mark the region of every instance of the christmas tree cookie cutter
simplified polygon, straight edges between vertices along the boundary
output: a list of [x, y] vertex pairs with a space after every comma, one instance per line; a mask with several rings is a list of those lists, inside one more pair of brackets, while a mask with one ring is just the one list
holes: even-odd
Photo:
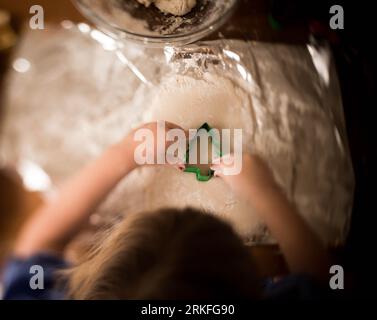
[[[198, 134], [201, 129], [205, 129], [208, 133], [211, 139], [211, 143], [215, 148], [216, 154], [220, 157], [222, 157], [221, 149], [220, 144], [216, 139], [213, 134], [212, 129], [208, 124], [209, 123], [204, 123], [197, 131], [196, 135], [194, 137], [189, 143], [188, 148], [186, 152], [185, 159], [187, 165], [189, 163], [189, 159], [190, 151], [192, 146], [192, 142], [196, 140], [198, 136]], [[194, 173], [195, 174], [198, 181], [205, 182], [209, 181], [214, 175], [214, 171], [210, 169], [207, 175], [203, 175], [201, 172], [200, 168], [195, 166], [191, 166], [185, 168], [184, 172], [190, 173]]]

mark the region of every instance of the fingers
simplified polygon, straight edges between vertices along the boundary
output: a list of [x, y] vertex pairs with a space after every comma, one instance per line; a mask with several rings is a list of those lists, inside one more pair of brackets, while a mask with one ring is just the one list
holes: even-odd
[[183, 164], [179, 164], [175, 166], [179, 171], [184, 171], [185, 169], [185, 165]]
[[210, 169], [214, 171], [214, 176], [217, 177], [223, 177], [229, 174], [230, 170], [234, 164], [234, 155], [232, 154], [228, 154], [221, 157], [217, 157], [213, 159], [212, 160], [212, 164], [210, 168]]
[[212, 159], [212, 166], [219, 168], [226, 168], [234, 165], [234, 158], [233, 154], [228, 154], [221, 157], [216, 157]]
[[180, 129], [184, 130], [183, 128], [176, 124], [168, 121], [165, 121], [165, 127], [169, 129]]
[[[186, 138], [190, 137], [189, 136], [189, 131], [174, 123], [168, 121], [164, 121], [165, 129], [167, 131], [174, 129], [178, 129], [182, 130], [185, 134]], [[153, 121], [146, 123], [145, 123], [138, 128], [138, 129], [143, 128], [155, 128], [160, 124], [158, 123], [164, 120], [155, 120], [157, 121]]]
[[212, 164], [210, 167], [211, 170], [214, 171], [214, 176], [217, 177], [222, 177], [223, 175], [223, 164], [219, 163], [221, 164]]
[[221, 168], [211, 167], [211, 170], [215, 171], [214, 172], [214, 176], [217, 177], [223, 177], [223, 172]]
[[168, 131], [174, 129], [179, 129], [183, 131], [185, 135], [186, 139], [190, 138], [189, 137], [189, 130], [187, 130], [183, 128], [178, 125], [174, 124], [175, 123], [166, 122], [166, 130]]
[[177, 159], [177, 162], [173, 165], [176, 167], [181, 170], [184, 170], [186, 167], [185, 162], [183, 160], [179, 159]]
[[180, 126], [176, 124], [171, 122], [165, 121], [165, 126], [166, 130], [176, 129], [180, 129], [180, 130], [184, 131], [184, 132], [187, 138], [188, 136], [188, 130], [186, 130]]
[[[180, 171], [183, 171], [186, 167], [184, 160], [182, 160], [176, 157], [172, 158], [169, 158], [167, 155], [167, 161], [166, 165], [169, 166], [170, 166]], [[172, 162], [169, 162], [170, 161]]]

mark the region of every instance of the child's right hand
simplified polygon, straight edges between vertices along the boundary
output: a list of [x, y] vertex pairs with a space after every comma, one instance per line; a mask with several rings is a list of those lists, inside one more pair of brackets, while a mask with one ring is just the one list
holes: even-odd
[[221, 177], [233, 190], [235, 193], [251, 203], [255, 211], [264, 222], [270, 231], [272, 236], [276, 239], [283, 253], [289, 268], [292, 273], [305, 274], [316, 277], [320, 280], [327, 282], [331, 260], [319, 238], [307, 224], [305, 220], [301, 217], [295, 206], [288, 200], [276, 182], [271, 171], [263, 160], [256, 156], [244, 154], [241, 173], [237, 175], [225, 175], [226, 167], [223, 162], [218, 165], [213, 165], [212, 168], [217, 176]]
[[[231, 167], [232, 165], [227, 165], [220, 158], [220, 164], [212, 164], [211, 169], [215, 171], [215, 176], [221, 177], [231, 188], [236, 194], [251, 201], [250, 196], [255, 199], [260, 195], [268, 194], [272, 191], [274, 192], [278, 190], [278, 187], [270, 169], [264, 161], [259, 157], [255, 155], [243, 154], [242, 165], [242, 169], [240, 173], [236, 175], [226, 175], [227, 167]], [[233, 159], [233, 155], [227, 155], [227, 159]]]

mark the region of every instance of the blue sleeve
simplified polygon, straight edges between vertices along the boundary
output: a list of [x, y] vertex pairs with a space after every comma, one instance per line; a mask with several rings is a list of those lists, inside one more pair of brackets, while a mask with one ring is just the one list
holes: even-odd
[[285, 300], [289, 299], [296, 300], [310, 300], [321, 299], [326, 298], [328, 292], [322, 287], [313, 279], [309, 276], [305, 275], [297, 275], [293, 274], [285, 277], [280, 280], [275, 282], [270, 281], [266, 281], [264, 290], [265, 298], [269, 300]]
[[[64, 299], [64, 289], [58, 289], [56, 286], [56, 271], [66, 268], [69, 265], [60, 257], [49, 254], [40, 253], [26, 259], [13, 258], [9, 259], [5, 266], [2, 278], [3, 288], [3, 299], [8, 300], [59, 300]], [[43, 268], [43, 288], [32, 289], [29, 282], [35, 273], [30, 271], [32, 266], [39, 266]]]

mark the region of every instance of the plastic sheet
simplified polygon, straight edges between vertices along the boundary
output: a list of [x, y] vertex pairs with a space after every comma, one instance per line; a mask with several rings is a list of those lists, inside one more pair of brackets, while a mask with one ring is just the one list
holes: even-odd
[[[230, 79], [249, 95], [250, 101], [250, 125], [246, 129], [246, 149], [260, 154], [271, 166], [278, 182], [311, 226], [320, 236], [325, 243], [333, 245], [343, 243], [348, 232], [353, 198], [354, 179], [347, 144], [339, 86], [329, 50], [325, 47], [276, 45], [232, 40], [204, 42], [182, 48], [167, 47], [159, 49], [119, 43], [84, 24], [76, 26], [65, 24], [65, 28], [49, 28], [44, 33], [26, 32], [8, 76], [6, 90], [6, 108], [1, 137], [1, 159], [4, 164], [16, 166], [26, 162], [44, 171], [50, 178], [49, 184], [39, 184], [53, 189], [83, 165], [100, 154], [105, 148], [125, 136], [130, 130], [144, 121], [160, 84], [171, 74], [180, 74], [200, 78], [207, 73], [215, 73]], [[158, 169], [145, 168], [134, 172], [120, 183], [94, 216], [97, 225], [136, 211], [150, 210], [167, 203], [149, 204], [150, 194], [157, 191], [152, 187], [162, 174]], [[249, 244], [273, 241], [255, 215], [251, 214], [253, 221], [237, 221], [237, 217], [226, 216]], [[234, 205], [232, 196], [224, 196], [224, 203], [216, 199], [207, 199], [206, 203], [195, 203], [199, 208], [214, 211]], [[170, 206], [182, 206], [189, 204], [184, 199], [171, 199]], [[168, 192], [173, 184], [158, 192]]]

